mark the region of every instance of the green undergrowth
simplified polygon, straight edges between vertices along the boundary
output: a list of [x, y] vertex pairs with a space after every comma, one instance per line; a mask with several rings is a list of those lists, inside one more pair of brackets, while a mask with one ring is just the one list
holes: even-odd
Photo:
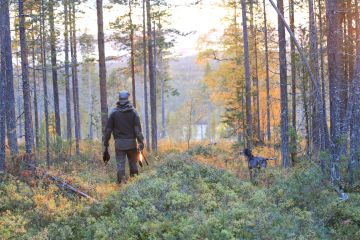
[[18, 195], [15, 187], [26, 188], [12, 178], [0, 183], [0, 233], [9, 238], [22, 239], [360, 239], [360, 193], [350, 193], [350, 200], [340, 203], [336, 194], [328, 184], [317, 167], [309, 163], [299, 166], [294, 170], [281, 174], [273, 174], [271, 184], [267, 187], [260, 184], [256, 186], [227, 171], [194, 161], [190, 154], [173, 153], [162, 157], [153, 169], [146, 172], [120, 190], [116, 191], [99, 204], [88, 204], [84, 202], [68, 202], [69, 206], [60, 214], [55, 211], [53, 217], [34, 209], [33, 195], [29, 189]]

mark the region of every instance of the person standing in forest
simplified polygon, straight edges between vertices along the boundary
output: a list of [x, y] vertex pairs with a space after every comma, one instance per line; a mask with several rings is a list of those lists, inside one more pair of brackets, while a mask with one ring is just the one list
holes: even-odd
[[106, 148], [109, 146], [109, 142], [112, 133], [115, 141], [115, 146], [117, 166], [117, 180], [119, 184], [125, 181], [125, 160], [128, 159], [130, 168], [130, 177], [138, 175], [137, 161], [138, 155], [138, 151], [142, 151], [144, 148], [144, 139], [139, 116], [136, 110], [130, 102], [129, 99], [130, 93], [124, 90], [119, 93], [119, 102], [117, 102], [117, 106], [110, 112], [108, 121], [107, 121], [105, 133], [104, 144]]

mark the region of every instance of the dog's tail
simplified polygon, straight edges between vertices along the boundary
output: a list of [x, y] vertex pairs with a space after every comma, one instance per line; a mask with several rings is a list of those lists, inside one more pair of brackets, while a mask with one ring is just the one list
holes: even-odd
[[272, 158], [266, 158], [267, 161], [276, 160], [278, 158], [274, 157]]

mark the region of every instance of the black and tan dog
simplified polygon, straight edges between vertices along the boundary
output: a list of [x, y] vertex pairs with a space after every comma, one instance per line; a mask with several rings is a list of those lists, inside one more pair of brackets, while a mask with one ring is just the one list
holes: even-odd
[[251, 181], [253, 177], [253, 175], [256, 176], [261, 169], [265, 169], [267, 166], [267, 161], [271, 160], [275, 160], [275, 158], [266, 158], [258, 156], [255, 156], [253, 155], [251, 150], [246, 148], [247, 149], [244, 149], [243, 153], [246, 157], [248, 161], [248, 167]]

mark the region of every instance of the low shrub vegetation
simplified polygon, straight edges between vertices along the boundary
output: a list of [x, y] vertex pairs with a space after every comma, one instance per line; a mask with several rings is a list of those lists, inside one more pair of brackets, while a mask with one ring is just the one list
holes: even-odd
[[[267, 180], [255, 185], [240, 177], [236, 172], [218, 168], [212, 164], [214, 159], [224, 157], [226, 152], [199, 148], [185, 153], [168, 153], [161, 156], [153, 167], [121, 188], [111, 184], [112, 179], [99, 163], [97, 169], [89, 172], [89, 168], [94, 169], [94, 165], [88, 167], [80, 164], [69, 165], [77, 169], [74, 182], [80, 186], [90, 185], [94, 188], [89, 187], [101, 203], [90, 203], [84, 200], [70, 197], [53, 186], [45, 183], [36, 187], [32, 187], [7, 174], [0, 184], [0, 234], [3, 239], [360, 239], [360, 193], [353, 190], [348, 201], [340, 202], [335, 191], [323, 176], [319, 168], [314, 164], [309, 163], [301, 164], [289, 172], [284, 172], [270, 167], [265, 174]], [[84, 182], [91, 175], [97, 175], [94, 181]], [[245, 169], [239, 165], [228, 165], [230, 170], [236, 166]], [[206, 164], [206, 157], [213, 159]]]

